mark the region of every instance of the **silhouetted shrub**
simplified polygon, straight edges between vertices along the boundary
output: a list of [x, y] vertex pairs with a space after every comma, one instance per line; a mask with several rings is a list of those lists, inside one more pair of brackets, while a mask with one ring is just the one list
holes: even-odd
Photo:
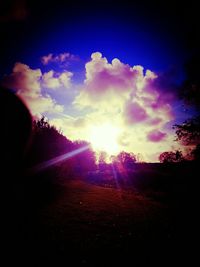
[[171, 151], [169, 152], [165, 152], [161, 153], [159, 157], [159, 161], [162, 163], [175, 163], [183, 161], [184, 159], [181, 151], [177, 151], [173, 152]]

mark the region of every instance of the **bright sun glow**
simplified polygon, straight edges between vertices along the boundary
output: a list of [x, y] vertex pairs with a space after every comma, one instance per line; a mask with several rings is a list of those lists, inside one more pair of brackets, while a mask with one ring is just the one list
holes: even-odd
[[93, 149], [98, 152], [99, 151], [104, 151], [110, 155], [114, 155], [119, 153], [119, 149], [118, 139], [120, 131], [119, 128], [116, 127], [110, 124], [101, 124], [103, 125], [99, 125], [91, 127], [89, 135], [89, 140], [92, 145]]

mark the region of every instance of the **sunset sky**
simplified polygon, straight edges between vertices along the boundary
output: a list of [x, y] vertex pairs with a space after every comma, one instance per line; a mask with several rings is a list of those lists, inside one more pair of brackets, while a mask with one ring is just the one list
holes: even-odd
[[[193, 115], [193, 110], [186, 108], [178, 97], [178, 87], [185, 78], [184, 69], [184, 64], [191, 55], [191, 49], [188, 43], [189, 37], [193, 31], [196, 24], [191, 15], [194, 10], [193, 6], [188, 7], [167, 3], [162, 5], [155, 2], [139, 4], [122, 1], [86, 1], [70, 3], [58, 1], [56, 5], [50, 3], [42, 5], [29, 1], [8, 1], [1, 10], [0, 22], [2, 39], [0, 57], [0, 75], [4, 85], [16, 92], [25, 102], [34, 117], [46, 116], [51, 124], [62, 130], [67, 137], [72, 140], [82, 139], [92, 142], [98, 148], [106, 150], [108, 144], [113, 142], [113, 153], [124, 151], [142, 154], [142, 159], [146, 161], [157, 161], [160, 153], [164, 151], [183, 149], [175, 140], [172, 124], [182, 122]], [[101, 144], [100, 136], [106, 134], [107, 144]], [[189, 17], [189, 22], [184, 18], [188, 11]]]

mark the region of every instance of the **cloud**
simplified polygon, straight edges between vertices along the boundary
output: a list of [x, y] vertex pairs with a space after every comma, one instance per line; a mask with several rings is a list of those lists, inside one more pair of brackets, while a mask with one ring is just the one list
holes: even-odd
[[47, 65], [51, 63], [55, 63], [67, 65], [70, 61], [77, 61], [79, 59], [78, 56], [76, 56], [68, 52], [64, 52], [66, 53], [61, 53], [56, 55], [51, 53], [50, 53], [47, 55], [42, 57], [41, 60], [41, 61], [43, 65]]
[[66, 135], [70, 140], [87, 140], [88, 135], [87, 126], [91, 124], [90, 123], [86, 118], [80, 116], [78, 117], [74, 117], [69, 115], [65, 115], [63, 114], [58, 118], [59, 117], [50, 119], [50, 124], [56, 126], [57, 129], [61, 129], [61, 130], [65, 136]]
[[10, 75], [6, 76], [5, 77], [3, 83], [8, 87], [13, 89], [21, 95], [28, 95], [32, 97], [34, 97], [41, 93], [41, 89], [40, 84], [40, 80], [42, 76], [42, 73], [40, 69], [34, 69], [36, 70], [31, 69], [28, 65], [17, 62], [13, 67], [13, 71]]
[[45, 112], [51, 113], [58, 112], [63, 112], [63, 106], [56, 103], [56, 102], [50, 95], [42, 93], [42, 85], [43, 77], [42, 73], [40, 69], [32, 69], [27, 65], [18, 62], [14, 65], [13, 72], [9, 75], [4, 77], [3, 85], [16, 91], [17, 95], [22, 98], [34, 116], [39, 116]]
[[[139, 153], [143, 155], [144, 160], [149, 161], [157, 161], [160, 153], [176, 149], [180, 149], [180, 144], [174, 142], [174, 133], [172, 129], [168, 129], [167, 125], [175, 119], [173, 108], [174, 99], [173, 88], [165, 91], [166, 88], [162, 86], [164, 82], [164, 78], [149, 70], [145, 70], [141, 65], [132, 66], [125, 64], [116, 58], [110, 62], [98, 52], [91, 54], [91, 60], [85, 64], [85, 78], [82, 82], [72, 79], [73, 73], [65, 70], [58, 72], [52, 69], [44, 73], [39, 69], [32, 69], [27, 65], [20, 63], [16, 63], [11, 74], [4, 78], [4, 84], [8, 87], [14, 89], [19, 96], [25, 101], [34, 116], [38, 116], [42, 114], [49, 116], [50, 123], [61, 129], [66, 136], [72, 140], [83, 140], [90, 141], [89, 137], [93, 126], [99, 126], [105, 124], [111, 124], [119, 130], [118, 142], [120, 149], [128, 152]], [[64, 53], [56, 56], [52, 54], [47, 55], [44, 60], [44, 64], [48, 64], [51, 62], [65, 62], [68, 56]], [[64, 98], [64, 94], [69, 94]], [[64, 90], [70, 88], [72, 90]]]
[[108, 63], [107, 59], [102, 57], [101, 53], [98, 52], [91, 55], [92, 60], [86, 64], [86, 76], [85, 83], [87, 90], [91, 95], [95, 94], [101, 95], [108, 91], [116, 91], [120, 94], [124, 94], [124, 91], [128, 91], [134, 86], [135, 78], [137, 71], [122, 63], [117, 59], [113, 59], [111, 64]]
[[162, 82], [164, 78], [149, 70], [144, 71], [143, 67], [138, 65], [133, 67], [120, 61], [119, 59], [113, 59], [110, 64], [107, 59], [97, 52], [91, 55], [91, 60], [85, 64], [86, 76], [79, 94], [75, 98], [73, 103], [75, 108], [79, 109], [82, 112], [87, 109], [91, 110], [87, 113], [88, 123], [93, 124], [96, 122], [102, 123], [104, 121], [110, 122], [120, 128], [122, 132], [119, 142], [122, 150], [143, 154], [145, 160], [149, 161], [150, 159], [155, 160], [155, 156], [165, 150], [170, 150], [174, 143], [171, 137], [173, 133], [166, 129], [166, 125], [170, 122], [174, 120], [173, 105], [174, 98], [173, 89], [165, 91], [162, 86]]
[[42, 78], [43, 86], [49, 89], [56, 89], [60, 87], [69, 88], [70, 88], [71, 84], [71, 78], [73, 75], [73, 73], [68, 71], [64, 71], [61, 73], [57, 73], [52, 70], [51, 70], [48, 72], [44, 73]]
[[165, 120], [165, 123], [174, 119], [171, 104], [173, 99], [168, 95], [161, 91], [155, 84], [158, 77], [157, 75], [149, 70], [147, 70], [145, 74], [142, 66], [136, 66], [132, 67], [123, 63], [118, 59], [113, 59], [111, 63], [108, 63], [107, 59], [98, 52], [91, 54], [91, 60], [86, 65], [86, 78], [82, 89], [80, 93], [74, 101], [74, 106], [81, 108], [90, 107], [96, 109], [97, 105], [102, 109], [108, 110], [108, 105], [110, 110], [117, 107], [124, 116], [128, 123], [133, 123], [143, 121], [145, 120], [147, 123], [151, 124]]
[[152, 131], [147, 134], [147, 139], [152, 142], [161, 142], [165, 137], [166, 139], [166, 135], [168, 134], [162, 132], [158, 130], [154, 130]]
[[162, 123], [162, 119], [158, 117], [156, 118], [154, 118], [150, 120], [149, 121], [148, 123], [153, 126], [158, 125]]
[[146, 110], [142, 107], [136, 102], [131, 102], [133, 103], [127, 103], [124, 109], [124, 114], [126, 121], [130, 124], [141, 122], [147, 119], [148, 117]]

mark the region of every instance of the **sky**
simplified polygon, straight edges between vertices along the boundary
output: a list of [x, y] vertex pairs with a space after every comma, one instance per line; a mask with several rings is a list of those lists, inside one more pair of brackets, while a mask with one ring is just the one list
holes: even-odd
[[152, 162], [157, 161], [161, 152], [179, 149], [184, 150], [175, 140], [172, 124], [182, 122], [193, 115], [193, 109], [187, 110], [178, 96], [178, 88], [185, 78], [184, 65], [194, 52], [196, 45], [196, 36], [198, 27], [196, 5], [192, 0], [189, 4], [168, 2], [146, 1], [139, 3], [135, 1], [89, 1], [56, 1], [56, 3], [43, 3], [21, 0], [2, 2], [0, 8], [0, 33], [1, 37], [0, 56], [0, 75], [3, 85], [13, 90], [25, 103], [35, 119], [45, 115], [51, 124], [62, 130], [69, 139], [93, 141], [98, 132], [107, 133], [107, 141], [111, 142], [112, 137], [108, 133], [114, 133], [118, 148], [113, 150], [113, 154], [120, 150], [136, 153], [140, 153], [145, 161]]

